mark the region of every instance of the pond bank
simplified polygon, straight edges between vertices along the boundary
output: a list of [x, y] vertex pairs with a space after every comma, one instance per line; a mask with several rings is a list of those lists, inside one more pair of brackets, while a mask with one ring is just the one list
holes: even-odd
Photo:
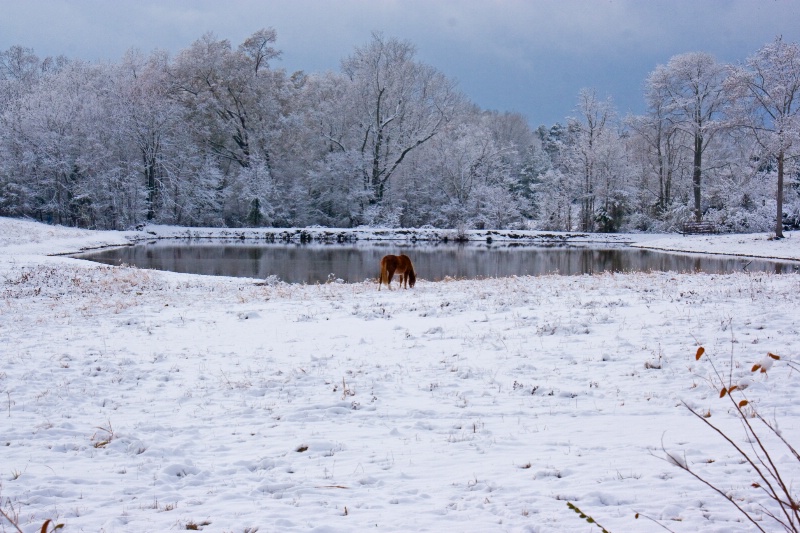
[[29, 220], [0, 217], [0, 255], [15, 255], [19, 254], [62, 255], [111, 246], [120, 246], [160, 239], [230, 239], [283, 242], [343, 242], [382, 240], [404, 242], [458, 242], [463, 239], [469, 242], [564, 243], [622, 244], [655, 250], [741, 256], [800, 261], [800, 243], [795, 232], [787, 232], [785, 239], [775, 240], [767, 233], [682, 236], [666, 234], [597, 234], [574, 232], [549, 232], [514, 230], [474, 230], [464, 231], [428, 228], [410, 229], [370, 228], [193, 228], [174, 226], [145, 226], [136, 231], [96, 231], [48, 225]]

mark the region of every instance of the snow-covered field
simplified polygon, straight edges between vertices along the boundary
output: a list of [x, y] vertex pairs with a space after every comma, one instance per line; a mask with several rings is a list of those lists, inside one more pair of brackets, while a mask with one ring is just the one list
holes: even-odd
[[[257, 531], [601, 531], [566, 508], [570, 501], [612, 532], [663, 531], [655, 521], [675, 532], [733, 532], [754, 530], [730, 503], [664, 459], [664, 449], [679, 455], [753, 513], [765, 502], [751, 470], [729, 446], [685, 409], [682, 401], [706, 413], [744, 447], [742, 427], [710, 381], [710, 362], [742, 384], [751, 403], [779, 424], [784, 439], [800, 445], [800, 405], [797, 401], [797, 376], [787, 362], [800, 360], [800, 275], [737, 274], [717, 275], [663, 273], [564, 277], [552, 276], [430, 283], [422, 279], [413, 290], [377, 291], [375, 283], [302, 286], [111, 267], [49, 254], [129, 242], [138, 232], [91, 232], [0, 218], [0, 497], [5, 514], [15, 516], [22, 531], [38, 531], [45, 519], [57, 519], [69, 531], [103, 532], [199, 530], [242, 533]], [[642, 246], [800, 259], [797, 233], [779, 242], [760, 235], [698, 237], [626, 236]], [[779, 466], [795, 487], [800, 483], [798, 462], [782, 448], [774, 447]], [[750, 374], [750, 367], [770, 352], [781, 355], [768, 374]], [[0, 517], [0, 532], [17, 530]], [[695, 362], [699, 345], [709, 354]]]

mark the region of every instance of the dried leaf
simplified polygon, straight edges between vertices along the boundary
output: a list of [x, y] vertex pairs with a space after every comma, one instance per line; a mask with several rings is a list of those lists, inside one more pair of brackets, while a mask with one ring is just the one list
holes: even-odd
[[728, 394], [732, 393], [732, 392], [738, 388], [738, 385], [732, 385], [728, 390]]
[[728, 389], [724, 387], [723, 387], [720, 393], [719, 397], [722, 398], [728, 393]]
[[751, 372], [755, 372], [761, 368], [761, 366], [760, 364], [756, 364], [752, 367]]
[[41, 527], [40, 533], [47, 533], [51, 530], [49, 528], [52, 524], [52, 531], [54, 532], [60, 529], [64, 529], [64, 523], [59, 523], [57, 524], [50, 519], [47, 519]]
[[772, 353], [768, 353], [767, 355], [771, 358], [775, 360], [780, 360], [780, 356], [776, 355]]
[[749, 404], [748, 400], [741, 400], [738, 405], [740, 408], [745, 406]]
[[699, 360], [705, 352], [704, 347], [700, 346], [698, 349], [695, 356], [696, 360]]
[[638, 519], [639, 517], [639, 513], [636, 513], [635, 515], [635, 519]]

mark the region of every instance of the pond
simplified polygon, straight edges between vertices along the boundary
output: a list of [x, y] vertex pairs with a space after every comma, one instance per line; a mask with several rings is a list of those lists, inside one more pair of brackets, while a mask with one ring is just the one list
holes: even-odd
[[418, 277], [430, 281], [440, 281], [446, 277], [475, 279], [482, 278], [549, 274], [572, 275], [606, 272], [640, 272], [657, 271], [727, 273], [738, 271], [785, 273], [796, 271], [798, 263], [725, 256], [711, 256], [667, 253], [620, 246], [563, 246], [480, 244], [409, 244], [386, 241], [354, 244], [258, 244], [239, 241], [190, 241], [162, 240], [151, 243], [77, 254], [73, 257], [114, 265], [126, 264], [140, 268], [209, 275], [244, 277], [263, 279], [273, 276], [285, 282], [310, 284], [340, 279], [346, 282], [361, 282], [368, 278], [377, 281], [380, 259], [383, 255], [405, 253], [412, 258]]

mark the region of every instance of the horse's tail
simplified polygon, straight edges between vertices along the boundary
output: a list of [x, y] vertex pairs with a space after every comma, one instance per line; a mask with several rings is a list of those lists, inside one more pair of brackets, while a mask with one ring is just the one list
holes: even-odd
[[381, 260], [380, 265], [380, 272], [378, 282], [378, 290], [380, 290], [383, 283], [387, 283], [388, 287], [388, 283], [386, 279], [387, 277], [387, 270], [385, 262], [385, 260]]
[[415, 271], [413, 265], [409, 259], [409, 271], [408, 282], [409, 286], [413, 288], [415, 284], [416, 280], [416, 276]]

